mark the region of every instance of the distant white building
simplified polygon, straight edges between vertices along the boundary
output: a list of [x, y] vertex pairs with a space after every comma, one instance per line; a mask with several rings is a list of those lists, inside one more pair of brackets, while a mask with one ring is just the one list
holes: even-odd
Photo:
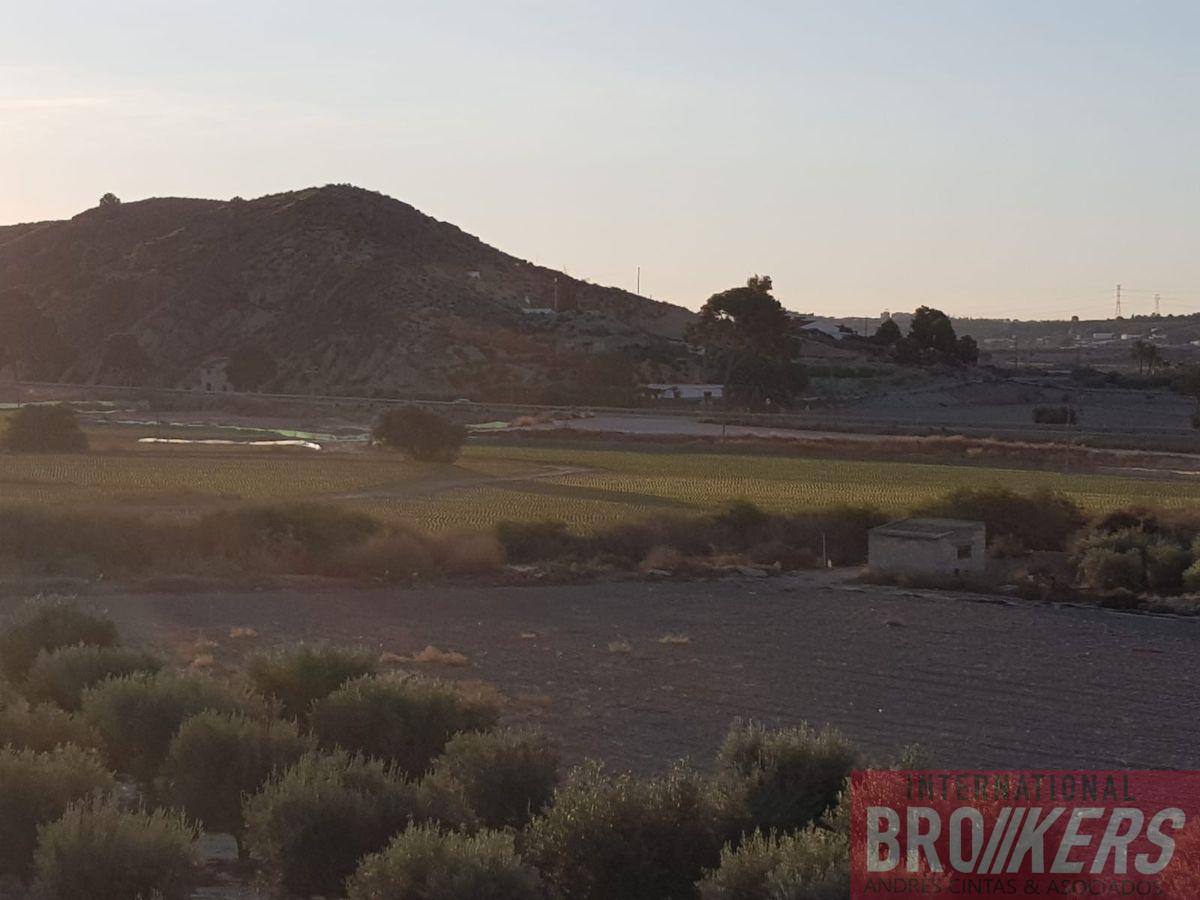
[[814, 322], [801, 327], [801, 331], [808, 333], [818, 333], [839, 341], [848, 335], [853, 335], [855, 332], [843, 325], [830, 322]]
[[232, 387], [227, 374], [229, 357], [213, 357], [204, 362], [199, 366], [195, 389], [203, 392], [220, 393], [231, 391]]
[[696, 402], [706, 405], [716, 401], [722, 399], [724, 386], [720, 384], [646, 384], [643, 389], [652, 399], [671, 401]]

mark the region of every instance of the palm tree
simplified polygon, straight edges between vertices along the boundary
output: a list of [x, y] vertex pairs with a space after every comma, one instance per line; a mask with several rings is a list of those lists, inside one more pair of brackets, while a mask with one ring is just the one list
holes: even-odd
[[1146, 364], [1149, 358], [1149, 352], [1151, 348], [1145, 341], [1138, 339], [1134, 344], [1132, 348], [1132, 356], [1139, 366], [1139, 375], [1144, 374]]
[[1158, 346], [1149, 343], [1146, 347], [1146, 361], [1149, 374], [1153, 375], [1156, 369], [1162, 365], [1163, 361]]

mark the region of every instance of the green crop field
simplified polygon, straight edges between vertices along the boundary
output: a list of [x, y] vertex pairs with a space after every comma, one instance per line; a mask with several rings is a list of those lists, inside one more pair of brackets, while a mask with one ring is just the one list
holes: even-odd
[[848, 504], [872, 504], [897, 514], [957, 487], [1000, 485], [1024, 492], [1046, 487], [1064, 491], [1092, 512], [1136, 504], [1178, 509], [1200, 504], [1200, 483], [1099, 475], [1069, 475], [1030, 470], [678, 451], [589, 450], [478, 445], [469, 447], [457, 466], [417, 464], [384, 453], [364, 450], [326, 453], [230, 450], [226, 448], [143, 448], [78, 455], [0, 454], [0, 503], [66, 508], [102, 508], [139, 514], [185, 514], [231, 503], [310, 500], [343, 503], [386, 518], [436, 530], [481, 528], [503, 519], [563, 519], [581, 530], [654, 512], [698, 512], [744, 498], [776, 512]]
[[1064, 475], [1045, 471], [867, 461], [789, 458], [685, 452], [647, 452], [545, 448], [479, 448], [471, 452], [469, 460], [497, 459], [549, 466], [572, 466], [590, 471], [544, 479], [475, 486], [447, 493], [401, 501], [376, 500], [366, 506], [378, 514], [437, 528], [480, 527], [500, 519], [562, 519], [581, 529], [656, 512], [694, 512], [717, 508], [733, 500], [745, 499], [771, 510], [783, 512], [848, 504], [872, 504], [898, 514], [957, 488], [998, 485], [1026, 493], [1045, 487], [1065, 492], [1091, 512], [1138, 504], [1173, 509], [1200, 506], [1200, 483], [1095, 475]]

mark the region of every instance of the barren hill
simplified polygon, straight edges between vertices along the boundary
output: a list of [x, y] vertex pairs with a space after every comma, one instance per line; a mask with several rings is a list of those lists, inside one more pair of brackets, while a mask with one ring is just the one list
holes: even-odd
[[7, 324], [0, 347], [27, 378], [191, 386], [202, 361], [217, 356], [270, 360], [261, 388], [281, 391], [378, 393], [521, 394], [567, 378], [603, 354], [622, 351], [636, 360], [656, 359], [670, 365], [691, 312], [613, 288], [596, 286], [506, 254], [452, 225], [434, 219], [399, 201], [351, 186], [327, 186], [248, 200], [221, 201], [167, 198], [96, 207], [66, 221], [0, 227], [0, 321]]

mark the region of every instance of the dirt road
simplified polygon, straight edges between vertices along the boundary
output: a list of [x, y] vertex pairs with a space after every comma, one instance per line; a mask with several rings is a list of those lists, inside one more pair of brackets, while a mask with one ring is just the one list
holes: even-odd
[[[218, 666], [257, 646], [298, 639], [359, 642], [404, 655], [431, 644], [468, 655], [467, 667], [430, 669], [441, 676], [491, 681], [510, 699], [510, 720], [539, 723], [560, 740], [570, 762], [594, 755], [619, 768], [654, 772], [681, 755], [706, 764], [732, 719], [741, 715], [773, 724], [835, 724], [877, 755], [919, 742], [943, 766], [1114, 767], [1197, 767], [1200, 730], [1200, 622], [1020, 603], [1003, 605], [938, 594], [844, 584], [839, 576], [822, 575], [698, 583], [633, 583], [513, 588], [462, 587], [397, 590], [170, 594], [97, 597], [132, 635], [186, 652], [198, 636], [215, 640]], [[255, 628], [258, 638], [229, 638], [234, 626]], [[5, 598], [0, 611], [7, 612], [16, 602]]]

